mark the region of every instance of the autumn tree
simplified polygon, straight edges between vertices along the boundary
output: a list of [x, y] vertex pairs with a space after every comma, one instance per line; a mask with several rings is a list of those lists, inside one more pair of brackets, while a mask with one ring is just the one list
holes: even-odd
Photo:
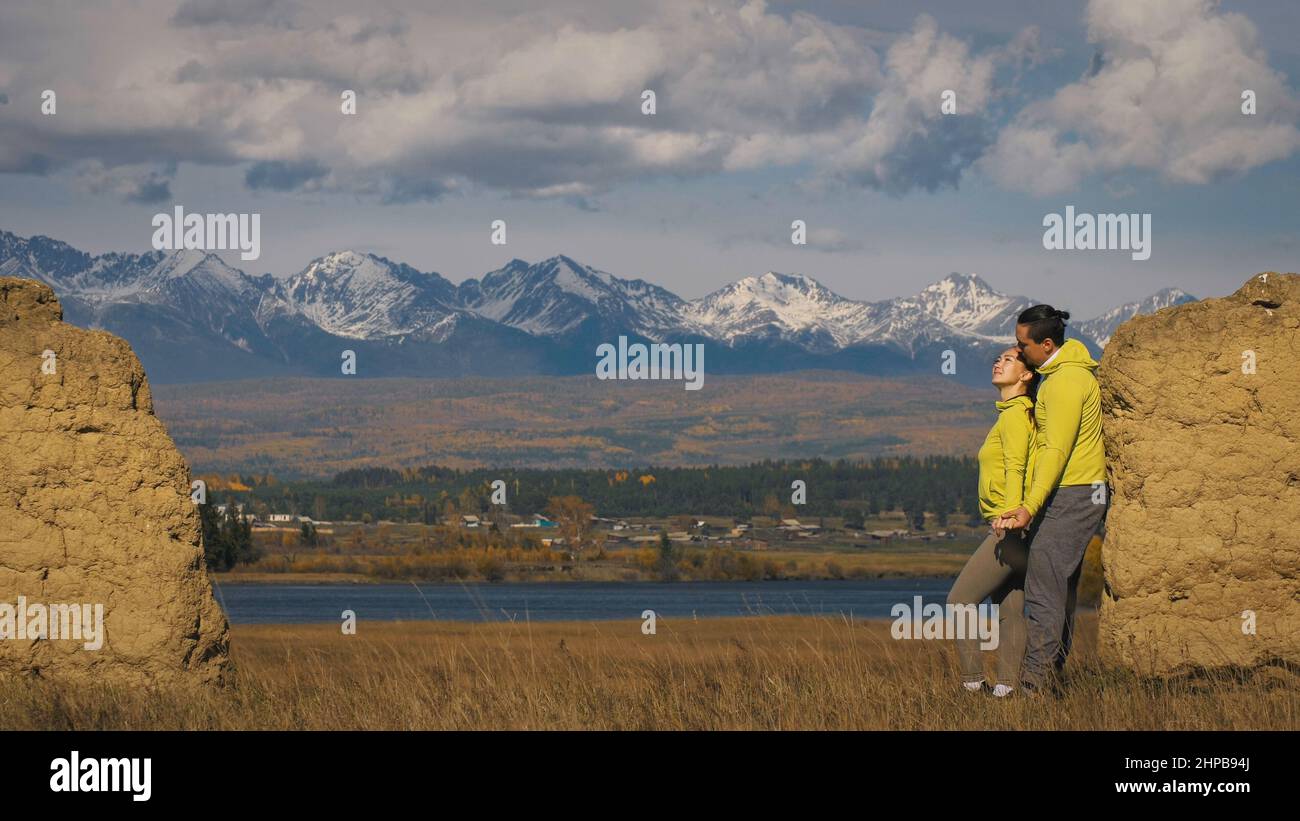
[[474, 487], [467, 487], [462, 490], [457, 500], [457, 506], [460, 513], [468, 515], [477, 515], [482, 513], [485, 507], [484, 503], [484, 499], [480, 488]]
[[594, 507], [575, 494], [550, 498], [546, 512], [556, 524], [560, 534], [569, 550], [575, 554], [592, 543], [591, 533], [592, 527], [591, 519], [594, 514]]

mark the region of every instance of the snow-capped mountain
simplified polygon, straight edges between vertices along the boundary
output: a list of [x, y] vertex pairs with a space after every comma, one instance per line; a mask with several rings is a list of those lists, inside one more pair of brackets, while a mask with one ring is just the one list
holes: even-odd
[[[1000, 293], [975, 274], [951, 274], [913, 296], [870, 302], [843, 298], [810, 277], [772, 272], [744, 278], [698, 299], [687, 300], [644, 280], [620, 278], [561, 255], [535, 263], [515, 259], [502, 268], [456, 286], [439, 275], [373, 255], [346, 250], [325, 254], [288, 279], [247, 275], [212, 254], [191, 251], [90, 255], [49, 237], [22, 238], [0, 230], [0, 276], [32, 277], [50, 284], [62, 300], [69, 322], [112, 331], [132, 343], [155, 381], [181, 381], [285, 374], [338, 375], [340, 351], [351, 350], [358, 356], [358, 376], [503, 375], [591, 372], [594, 345], [623, 335], [653, 341], [711, 342], [710, 368], [718, 373], [827, 368], [891, 374], [933, 370], [935, 352], [950, 349], [985, 356], [1013, 339], [1015, 317], [1034, 300]], [[1126, 304], [1070, 330], [1095, 349], [1107, 342], [1116, 327], [1128, 317], [1194, 299], [1178, 289], [1166, 289], [1140, 302]], [[968, 370], [964, 378], [983, 380], [985, 375]]]
[[684, 301], [667, 290], [641, 280], [625, 280], [560, 255], [532, 265], [517, 259], [478, 280], [470, 279], [461, 284], [458, 291], [461, 305], [482, 317], [497, 321], [536, 336], [556, 337], [572, 334], [587, 326], [595, 332], [615, 328], [654, 339], [679, 331]]
[[1135, 316], [1153, 313], [1167, 307], [1197, 301], [1196, 298], [1177, 288], [1165, 288], [1140, 301], [1128, 303], [1114, 308], [1098, 317], [1079, 323], [1078, 330], [1096, 341], [1099, 346], [1103, 347], [1108, 344], [1115, 331], [1122, 323]]
[[276, 314], [297, 315], [329, 334], [348, 339], [375, 339], [395, 336], [418, 335], [433, 339], [444, 339], [454, 327], [459, 309], [455, 286], [436, 273], [422, 273], [407, 265], [394, 263], [384, 258], [352, 251], [339, 251], [313, 260], [305, 269], [277, 286], [259, 308], [259, 316], [265, 318]]
[[0, 276], [10, 276], [40, 280], [55, 287], [53, 283], [65, 281], [88, 268], [94, 260], [91, 256], [57, 240], [42, 236], [35, 236], [25, 239], [8, 232], [0, 231]]
[[812, 351], [833, 351], [852, 345], [864, 339], [878, 321], [875, 306], [841, 297], [809, 277], [768, 272], [760, 276], [746, 277], [686, 305], [683, 314], [684, 324], [701, 334], [733, 346], [739, 341], [759, 339], [791, 342]]
[[229, 266], [218, 256], [195, 250], [168, 252], [155, 251], [143, 254], [109, 253], [93, 257], [59, 241], [40, 236], [25, 240], [7, 232], [0, 232], [0, 275], [33, 278], [87, 301], [106, 302], [132, 301], [147, 302], [167, 302], [170, 290], [181, 282], [186, 282], [213, 295], [237, 295], [258, 287], [245, 274]]
[[[108, 330], [129, 340], [146, 363], [153, 364], [163, 382], [185, 377], [189, 373], [229, 375], [240, 372], [243, 359], [261, 360], [275, 357], [275, 347], [265, 336], [253, 312], [264, 284], [227, 265], [219, 256], [194, 250], [132, 254], [110, 253], [94, 257], [45, 237], [22, 238], [0, 231], [0, 275], [31, 277], [50, 285], [59, 296], [68, 321], [85, 327]], [[175, 365], [192, 357], [196, 360], [181, 366]]]
[[1015, 320], [1021, 312], [1035, 303], [1026, 297], [1008, 296], [993, 290], [986, 282], [976, 275], [952, 273], [940, 281], [923, 289], [915, 299], [917, 310], [949, 326], [999, 342], [1014, 337]]
[[951, 274], [915, 296], [872, 302], [860, 302], [841, 297], [807, 276], [769, 272], [760, 277], [747, 277], [689, 304], [686, 316], [690, 325], [701, 333], [732, 345], [739, 339], [766, 337], [795, 342], [811, 350], [836, 350], [854, 346], [877, 344], [889, 345], [907, 353], [946, 339], [1001, 343], [1013, 339], [1015, 317], [1034, 301], [1000, 294], [975, 275]]

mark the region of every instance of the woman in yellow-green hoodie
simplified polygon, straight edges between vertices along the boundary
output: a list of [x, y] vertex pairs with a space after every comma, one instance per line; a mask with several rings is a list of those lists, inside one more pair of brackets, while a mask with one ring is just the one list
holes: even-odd
[[[958, 658], [964, 688], [972, 692], [987, 691], [1000, 698], [1012, 693], [1025, 647], [1024, 600], [1024, 580], [1029, 550], [1022, 532], [993, 529], [968, 561], [946, 598], [949, 605], [978, 605], [988, 597], [998, 606], [997, 685], [991, 688], [985, 680], [978, 636], [956, 639]], [[1033, 395], [1038, 379], [1015, 346], [1001, 353], [992, 367], [992, 383], [1002, 394], [996, 406], [1000, 414], [979, 451], [979, 501], [982, 517], [992, 525], [1003, 513], [1021, 506], [1025, 488], [1031, 480], [1035, 436]]]

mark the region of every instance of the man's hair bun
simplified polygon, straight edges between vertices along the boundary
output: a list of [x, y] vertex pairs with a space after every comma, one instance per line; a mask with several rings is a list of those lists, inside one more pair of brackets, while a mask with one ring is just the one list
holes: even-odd
[[1059, 346], [1065, 342], [1065, 322], [1070, 316], [1070, 312], [1060, 310], [1045, 304], [1038, 304], [1030, 307], [1020, 313], [1016, 324], [1029, 326], [1029, 336], [1034, 341], [1040, 343], [1049, 337]]

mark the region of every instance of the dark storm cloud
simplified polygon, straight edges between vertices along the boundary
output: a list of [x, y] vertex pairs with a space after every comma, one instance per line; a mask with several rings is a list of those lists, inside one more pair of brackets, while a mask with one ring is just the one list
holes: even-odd
[[255, 190], [290, 191], [301, 189], [309, 183], [318, 181], [326, 176], [329, 170], [326, 166], [315, 160], [308, 159], [300, 162], [272, 161], [258, 162], [249, 167], [245, 175], [245, 185], [249, 188]]
[[433, 177], [421, 176], [394, 175], [385, 178], [380, 187], [380, 200], [386, 204], [403, 204], [424, 201], [435, 201], [440, 199], [451, 191], [452, 187]]
[[1084, 78], [1089, 78], [1097, 76], [1101, 71], [1105, 64], [1105, 58], [1102, 50], [1096, 50], [1091, 59], [1089, 66], [1084, 75]]
[[109, 166], [97, 160], [87, 160], [73, 166], [70, 174], [74, 187], [80, 190], [96, 194], [107, 194], [128, 203], [151, 204], [172, 200], [171, 181], [177, 170], [177, 164], [172, 162]]
[[172, 24], [180, 27], [191, 26], [229, 25], [234, 26], [265, 25], [286, 25], [290, 22], [296, 4], [280, 0], [184, 0], [171, 18]]
[[172, 196], [170, 188], [170, 181], [163, 179], [142, 181], [133, 191], [126, 193], [124, 198], [129, 202], [144, 204], [156, 203], [171, 200]]
[[880, 163], [871, 175], [858, 178], [861, 184], [898, 196], [917, 188], [932, 193], [946, 187], [956, 189], [965, 170], [981, 156], [995, 135], [984, 121], [975, 117], [952, 116], [942, 118], [924, 132], [916, 133], [904, 141]]

